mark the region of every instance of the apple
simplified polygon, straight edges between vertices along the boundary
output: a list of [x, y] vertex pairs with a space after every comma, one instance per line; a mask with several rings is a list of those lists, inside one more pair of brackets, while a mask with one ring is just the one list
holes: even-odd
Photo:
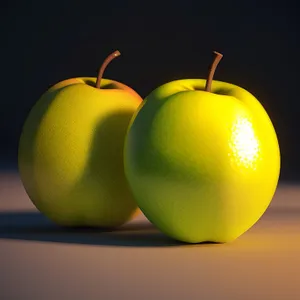
[[212, 80], [216, 67], [222, 56], [215, 51], [216, 57], [210, 69], [208, 79], [190, 79], [176, 80], [162, 85], [149, 94], [135, 113], [130, 123], [125, 141], [124, 158], [125, 174], [138, 205], [146, 217], [165, 234], [179, 241], [191, 243], [209, 242], [222, 243], [233, 241], [253, 226], [265, 212], [273, 197], [278, 183], [280, 168], [280, 152], [277, 137], [272, 123], [266, 111], [257, 99], [245, 89], [230, 83]]
[[121, 54], [118, 50], [107, 57], [99, 71], [98, 78], [85, 77], [68, 79], [58, 83], [45, 92], [31, 110], [24, 124], [19, 143], [18, 156], [19, 173], [26, 192], [37, 209], [57, 224], [65, 226], [87, 226], [112, 227], [121, 225], [134, 216], [139, 211], [126, 181], [123, 165], [123, 148], [126, 131], [131, 118], [134, 112], [143, 100], [133, 89], [117, 81], [102, 78], [104, 70], [109, 62]]

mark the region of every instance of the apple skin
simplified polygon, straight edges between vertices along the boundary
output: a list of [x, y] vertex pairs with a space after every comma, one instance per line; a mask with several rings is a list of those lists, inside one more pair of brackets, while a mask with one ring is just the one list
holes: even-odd
[[37, 208], [50, 219], [59, 225], [68, 226], [85, 226], [112, 227], [121, 225], [127, 221], [139, 212], [126, 181], [123, 164], [123, 148], [126, 131], [132, 115], [143, 100], [134, 90], [124, 84], [108, 79], [101, 79], [101, 89], [95, 88], [96, 78], [83, 77], [64, 80], [51, 87], [39, 100], [31, 110], [24, 124], [19, 143], [18, 158], [19, 171], [22, 182], [29, 197]]
[[125, 141], [124, 160], [125, 174], [138, 205], [147, 218], [165, 234], [179, 241], [191, 243], [210, 242], [223, 243], [233, 241], [254, 225], [265, 212], [273, 197], [277, 186], [280, 172], [280, 152], [276, 133], [269, 117], [264, 108], [254, 96], [244, 89], [235, 85], [219, 81], [213, 81], [211, 93], [205, 91], [206, 79], [184, 79], [167, 83], [157, 88], [146, 97], [143, 103], [135, 113], [130, 123]]

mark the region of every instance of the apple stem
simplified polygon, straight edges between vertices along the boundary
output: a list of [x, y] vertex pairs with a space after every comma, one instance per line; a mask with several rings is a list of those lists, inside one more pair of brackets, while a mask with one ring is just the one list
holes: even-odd
[[102, 78], [104, 72], [108, 64], [115, 58], [121, 55], [121, 53], [117, 50], [110, 54], [104, 61], [101, 67], [100, 67], [96, 83], [96, 88], [99, 88], [100, 90], [100, 85]]
[[209, 70], [208, 78], [206, 82], [205, 91], [210, 92], [211, 92], [211, 86], [214, 74], [218, 64], [222, 58], [224, 56], [220, 53], [215, 51], [213, 53], [215, 54], [215, 58]]

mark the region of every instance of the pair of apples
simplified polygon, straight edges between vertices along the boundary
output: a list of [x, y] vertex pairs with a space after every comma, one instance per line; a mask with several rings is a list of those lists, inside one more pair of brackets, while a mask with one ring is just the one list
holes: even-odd
[[20, 139], [18, 160], [20, 176], [27, 194], [38, 209], [56, 223], [66, 226], [86, 226], [115, 227], [124, 224], [141, 210], [150, 221], [165, 234], [177, 240], [190, 243], [209, 242], [225, 243], [234, 240], [254, 225], [264, 213], [271, 201], [277, 187], [280, 170], [280, 154], [277, 136], [271, 121], [264, 108], [253, 95], [241, 87], [220, 81], [213, 81], [213, 75], [222, 55], [217, 52], [207, 79], [193, 79], [177, 80], [158, 87], [143, 100], [133, 89], [119, 82], [102, 78], [104, 70], [109, 62], [121, 54], [117, 50], [104, 61], [97, 78], [76, 78], [63, 81], [50, 88], [33, 107], [24, 125]]

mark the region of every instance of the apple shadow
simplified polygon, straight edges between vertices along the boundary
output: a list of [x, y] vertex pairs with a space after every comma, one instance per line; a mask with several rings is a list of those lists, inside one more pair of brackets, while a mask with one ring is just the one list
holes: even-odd
[[128, 223], [116, 229], [79, 227], [62, 227], [55, 224], [48, 219], [42, 214], [38, 212], [12, 212], [4, 212], [0, 213], [0, 239], [36, 241], [61, 243], [72, 244], [80, 244], [104, 246], [143, 247], [163, 247], [189, 245], [171, 239], [160, 232], [150, 223], [146, 221]]
[[86, 189], [92, 184], [96, 182], [100, 186], [105, 187], [104, 194], [114, 201], [114, 205], [121, 207], [124, 214], [124, 221], [133, 213], [136, 208], [136, 204], [133, 200], [124, 172], [123, 157], [123, 151], [126, 133], [128, 126], [133, 114], [132, 110], [117, 110], [100, 119], [96, 125], [92, 135], [90, 149], [88, 157], [81, 175], [73, 186], [69, 191], [68, 199], [81, 199], [75, 204], [80, 207], [86, 195]]

